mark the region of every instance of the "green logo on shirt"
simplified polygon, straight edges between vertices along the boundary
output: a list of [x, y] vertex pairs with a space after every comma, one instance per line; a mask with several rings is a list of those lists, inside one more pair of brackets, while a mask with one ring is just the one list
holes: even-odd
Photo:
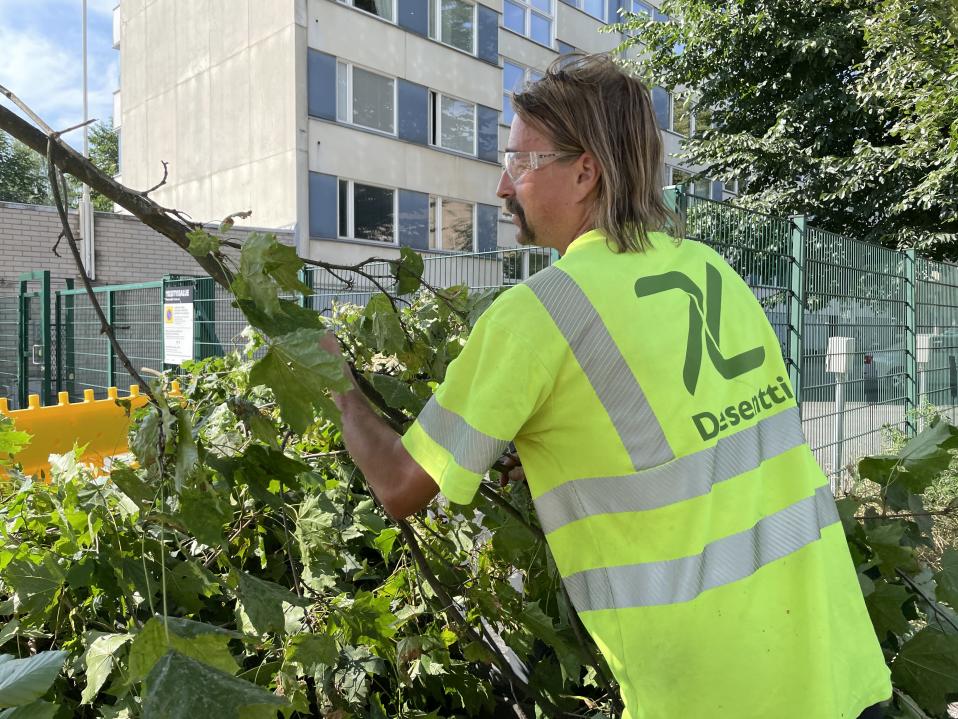
[[707, 350], [710, 361], [723, 378], [732, 379], [762, 365], [765, 359], [765, 349], [761, 345], [728, 358], [723, 355], [720, 349], [720, 334], [722, 295], [722, 278], [720, 273], [711, 263], [706, 263], [705, 293], [685, 274], [674, 271], [658, 275], [640, 278], [635, 284], [636, 295], [640, 298], [671, 290], [679, 290], [689, 295], [689, 326], [686, 355], [683, 372], [684, 383], [689, 393], [694, 395], [701, 370], [703, 342]]

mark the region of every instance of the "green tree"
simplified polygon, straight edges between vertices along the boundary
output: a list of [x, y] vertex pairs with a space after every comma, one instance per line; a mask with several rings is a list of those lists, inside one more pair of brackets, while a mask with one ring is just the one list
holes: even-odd
[[823, 228], [890, 245], [919, 246], [937, 256], [958, 257], [958, 99], [953, 92], [958, 76], [955, 12], [946, 0], [918, 3], [901, 0], [749, 0], [665, 0], [662, 8], [675, 21], [655, 22], [643, 16], [625, 18], [632, 36], [623, 44], [635, 69], [652, 85], [688, 91], [700, 108], [709, 110], [711, 125], [684, 144], [689, 159], [705, 166], [705, 175], [741, 180], [743, 204], [779, 214], [804, 213]]
[[0, 200], [28, 204], [51, 204], [45, 164], [40, 156], [4, 132], [0, 132]]
[[[112, 178], [118, 173], [119, 134], [110, 121], [95, 123], [89, 130], [89, 157], [96, 167]], [[113, 212], [113, 201], [95, 191], [90, 194], [94, 211]], [[82, 183], [70, 177], [71, 200], [71, 206], [76, 207], [82, 195]]]

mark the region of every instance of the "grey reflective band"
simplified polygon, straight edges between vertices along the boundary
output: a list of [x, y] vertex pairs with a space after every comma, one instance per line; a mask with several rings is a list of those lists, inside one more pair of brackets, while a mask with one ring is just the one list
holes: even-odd
[[766, 566], [795, 552], [820, 539], [822, 530], [840, 520], [828, 484], [815, 489], [814, 494], [760, 520], [751, 529], [709, 543], [700, 554], [672, 560], [586, 570], [566, 577], [565, 582], [571, 599], [578, 612], [674, 604], [690, 601], [706, 591], [747, 578]]
[[709, 493], [713, 485], [757, 468], [763, 462], [805, 443], [798, 407], [792, 407], [738, 432], [720, 439], [715, 445], [664, 464], [632, 474], [620, 476], [571, 480], [535, 499], [536, 510], [543, 530], [548, 534], [565, 525], [585, 517], [602, 514], [652, 510]]
[[486, 473], [491, 466], [508, 448], [509, 441], [496, 438], [478, 431], [466, 422], [461, 416], [442, 407], [433, 395], [416, 420], [431, 439], [451, 453], [456, 463], [465, 469], [481, 475]]
[[556, 266], [537, 273], [525, 283], [544, 306], [559, 329], [610, 418], [636, 470], [652, 467], [670, 461], [674, 456], [660, 425], [632, 371], [626, 362], [601, 318], [586, 295], [571, 277]]

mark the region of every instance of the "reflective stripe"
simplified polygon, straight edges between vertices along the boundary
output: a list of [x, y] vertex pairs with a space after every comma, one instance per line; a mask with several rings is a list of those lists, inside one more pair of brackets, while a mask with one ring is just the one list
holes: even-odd
[[610, 609], [674, 604], [692, 600], [707, 590], [730, 584], [750, 576], [763, 567], [793, 553], [819, 539], [823, 529], [840, 520], [828, 485], [822, 485], [814, 494], [760, 520], [751, 529], [709, 543], [700, 554], [672, 560], [586, 570], [564, 578], [570, 597], [579, 612]]
[[672, 460], [674, 456], [660, 425], [632, 371], [626, 362], [604, 323], [590, 301], [573, 279], [559, 268], [554, 267], [535, 273], [526, 283], [546, 309], [562, 334], [609, 416], [636, 470], [652, 467]]
[[459, 415], [442, 407], [433, 395], [417, 418], [418, 423], [431, 439], [451, 453], [457, 464], [466, 469], [480, 475], [485, 474], [496, 460], [505, 452], [509, 445], [509, 440], [501, 440], [476, 430]]
[[713, 485], [757, 468], [760, 464], [805, 442], [798, 407], [792, 407], [720, 440], [713, 446], [662, 465], [624, 476], [583, 479], [568, 481], [536, 499], [535, 505], [543, 530], [548, 534], [567, 524], [585, 517], [600, 514], [650, 510], [710, 493]]

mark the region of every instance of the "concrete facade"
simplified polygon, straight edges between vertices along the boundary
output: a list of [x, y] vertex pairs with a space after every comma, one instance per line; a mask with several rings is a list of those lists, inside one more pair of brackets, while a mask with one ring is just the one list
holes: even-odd
[[[162, 175], [162, 160], [169, 162], [169, 181], [153, 195], [160, 203], [187, 211], [195, 218], [213, 222], [236, 211], [252, 209], [251, 223], [291, 231], [301, 255], [345, 264], [373, 256], [396, 257], [403, 240], [404, 199], [414, 198], [421, 214], [426, 196], [430, 201], [427, 217], [439, 226], [444, 201], [474, 206], [472, 250], [515, 247], [514, 227], [503, 214], [495, 190], [501, 171], [497, 162], [509, 136], [503, 114], [505, 61], [541, 72], [564, 51], [610, 52], [622, 41], [619, 34], [598, 32], [605, 23], [575, 6], [576, 0], [553, 0], [539, 18], [551, 23], [547, 39], [509, 29], [503, 13], [521, 7], [511, 0], [459, 0], [471, 11], [472, 52], [454, 47], [437, 35], [438, 0], [120, 0], [115, 15], [116, 44], [120, 50], [121, 88], [116, 99], [121, 140], [121, 182], [138, 190], [156, 184]], [[353, 186], [377, 188], [393, 200], [393, 242], [361, 239], [341, 214], [352, 216]], [[357, 103], [353, 81], [357, 72], [370, 73], [391, 88], [392, 99], [383, 101], [383, 113], [395, 113], [390, 127], [373, 129], [351, 119], [343, 104]], [[450, 98], [474, 109], [474, 152], [445, 149], [436, 137], [439, 98]], [[403, 88], [414, 86], [429, 103], [429, 140], [411, 139], [403, 131]], [[666, 110], [664, 185], [673, 180], [672, 166], [689, 173], [698, 170], [676, 160], [682, 136], [672, 131], [671, 114]], [[481, 151], [481, 114], [498, 113], [493, 133], [499, 154]], [[313, 59], [335, 74], [318, 91]], [[494, 236], [482, 238], [481, 210], [487, 218], [496, 207]], [[609, 0], [605, 20], [614, 21], [621, 0]], [[482, 29], [494, 21], [493, 55]], [[721, 186], [705, 185], [720, 200], [728, 195]], [[440, 250], [421, 244], [410, 245], [426, 253]], [[543, 3], [524, 3], [527, 15]]]

